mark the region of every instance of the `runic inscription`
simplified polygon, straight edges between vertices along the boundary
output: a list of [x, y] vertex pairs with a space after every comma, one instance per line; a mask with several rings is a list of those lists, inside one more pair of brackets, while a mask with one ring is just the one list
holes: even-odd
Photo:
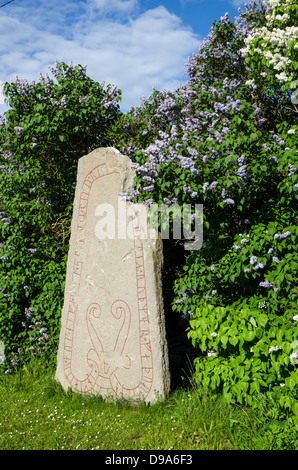
[[169, 389], [168, 359], [161, 291], [160, 274], [162, 254], [161, 242], [158, 238], [144, 239], [141, 225], [146, 218], [140, 219], [136, 204], [128, 203], [127, 218], [124, 222], [132, 228], [132, 236], [128, 237], [99, 239], [96, 235], [97, 209], [99, 205], [115, 208], [116, 216], [119, 209], [119, 194], [132, 185], [134, 174], [130, 166], [130, 160], [114, 149], [98, 149], [79, 160], [70, 243], [57, 365], [56, 378], [66, 390], [69, 387], [78, 392], [99, 394], [104, 396], [123, 397], [132, 400], [154, 401], [166, 395]]

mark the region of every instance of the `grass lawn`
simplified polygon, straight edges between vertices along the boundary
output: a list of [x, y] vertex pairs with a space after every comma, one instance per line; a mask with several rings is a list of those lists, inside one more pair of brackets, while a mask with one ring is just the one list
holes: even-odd
[[[83, 397], [74, 393], [65, 393], [54, 380], [54, 371], [37, 366], [26, 368], [14, 375], [0, 375], [0, 450], [9, 450], [160, 450], [258, 450], [279, 449], [281, 432], [274, 432], [274, 428], [266, 416], [264, 409], [255, 411], [235, 405], [226, 405], [220, 396], [209, 396], [189, 384], [184, 388], [174, 391], [167, 400], [150, 406], [143, 404], [133, 406], [124, 401], [113, 403], [104, 401], [98, 397]], [[282, 444], [284, 448], [298, 448], [298, 442], [289, 437], [288, 444]]]

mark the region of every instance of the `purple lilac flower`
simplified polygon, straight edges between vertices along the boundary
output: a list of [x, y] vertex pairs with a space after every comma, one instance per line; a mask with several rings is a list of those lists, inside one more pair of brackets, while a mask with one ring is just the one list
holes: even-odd
[[285, 141], [284, 143], [284, 140], [280, 139], [275, 133], [273, 136], [273, 139], [275, 144], [280, 146], [284, 145]]
[[209, 187], [209, 183], [205, 182], [207, 183], [204, 183], [202, 189], [204, 194], [208, 189]]
[[263, 146], [261, 147], [265, 148], [266, 152], [270, 152], [271, 151], [271, 147], [267, 146], [267, 144], [265, 143], [261, 145]]
[[236, 162], [239, 167], [241, 167], [243, 165], [245, 157], [245, 155], [241, 155], [237, 160]]
[[258, 124], [260, 127], [268, 120], [266, 118], [262, 118], [258, 120]]
[[170, 205], [171, 204], [171, 200], [169, 198], [165, 197], [164, 196], [163, 201], [166, 205]]
[[6, 361], [6, 357], [4, 356], [0, 356], [0, 364], [4, 364]]
[[273, 254], [274, 250], [273, 248], [270, 248], [267, 253], [271, 255]]
[[229, 198], [228, 198], [224, 200], [225, 203], [229, 205], [231, 205], [235, 204], [235, 201], [233, 199]]
[[255, 270], [262, 269], [264, 268], [264, 264], [260, 262], [256, 265], [255, 265], [253, 269]]
[[65, 108], [67, 105], [67, 97], [68, 96], [64, 95], [61, 100], [60, 106], [63, 108]]
[[29, 308], [25, 308], [25, 315], [28, 320], [30, 320], [32, 317], [31, 309]]
[[286, 232], [282, 234], [278, 234], [278, 233], [274, 235], [274, 239], [277, 240], [285, 239], [286, 238], [291, 235], [291, 232], [290, 231], [286, 231]]
[[211, 190], [215, 189], [217, 187], [218, 183], [217, 181], [214, 181], [210, 184], [209, 189]]
[[288, 177], [289, 176], [290, 176], [294, 174], [296, 170], [296, 167], [290, 163], [288, 163], [289, 169]]
[[252, 256], [250, 259], [250, 264], [252, 265], [256, 263], [257, 261], [257, 257], [256, 256]]
[[259, 286], [267, 288], [273, 288], [273, 284], [268, 281], [263, 281], [265, 282], [261, 282], [260, 281]]
[[143, 187], [143, 190], [147, 192], [151, 192], [154, 188], [154, 185], [150, 185], [150, 186]]
[[278, 257], [274, 256], [273, 255], [272, 261], [273, 261], [278, 264], [280, 261]]
[[176, 300], [176, 304], [182, 304], [187, 297], [187, 294], [186, 293], [181, 291], [180, 293], [179, 291], [179, 295], [183, 296], [182, 297], [182, 299], [180, 299]]
[[270, 163], [274, 164], [278, 164], [278, 159], [275, 157], [269, 157], [269, 159]]

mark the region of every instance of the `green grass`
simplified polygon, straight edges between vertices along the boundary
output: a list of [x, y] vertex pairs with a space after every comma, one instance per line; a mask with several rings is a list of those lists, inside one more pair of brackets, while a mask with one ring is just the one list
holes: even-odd
[[295, 448], [292, 433], [287, 437], [288, 445], [285, 441], [284, 430], [275, 429], [273, 422], [266, 420], [266, 407], [261, 410], [255, 411], [224, 403], [220, 396], [209, 396], [192, 386], [174, 391], [167, 400], [148, 406], [143, 403], [135, 407], [124, 401], [113, 403], [104, 401], [99, 397], [83, 397], [72, 392], [65, 393], [53, 379], [53, 371], [39, 367], [26, 368], [14, 375], [0, 375], [0, 450], [90, 450], [94, 449], [105, 450], [251, 450], [290, 448]]

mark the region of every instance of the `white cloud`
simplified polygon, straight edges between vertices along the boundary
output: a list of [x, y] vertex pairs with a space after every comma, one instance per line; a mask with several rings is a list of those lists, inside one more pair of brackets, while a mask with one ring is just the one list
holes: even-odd
[[[178, 86], [183, 79], [186, 58], [199, 49], [200, 41], [190, 28], [184, 25], [180, 19], [162, 6], [140, 13], [132, 11], [138, 0], [88, 0], [87, 4], [73, 1], [60, 2], [53, 0], [50, 7], [47, 1], [31, 0], [21, 3], [19, 7], [6, 12], [0, 16], [1, 41], [0, 46], [0, 80], [7, 81], [15, 77], [38, 80], [38, 72], [44, 73], [48, 72], [48, 65], [53, 65], [55, 60], [68, 62], [72, 60], [74, 64], [88, 65], [87, 72], [94, 80], [116, 84], [122, 91], [123, 96], [122, 109], [126, 110], [139, 104], [141, 98], [150, 94], [153, 86], [160, 89], [172, 89]], [[120, 21], [119, 17], [102, 15], [89, 7], [104, 8], [123, 13]]]
[[139, 0], [89, 0], [89, 4], [102, 11], [102, 12], [125, 13], [134, 11], [137, 7], [139, 2], [137, 1]]
[[[232, 0], [231, 2], [234, 7], [237, 8], [243, 6], [244, 6], [245, 2], [246, 4], [245, 0]], [[248, 1], [247, 3], [249, 3]]]

